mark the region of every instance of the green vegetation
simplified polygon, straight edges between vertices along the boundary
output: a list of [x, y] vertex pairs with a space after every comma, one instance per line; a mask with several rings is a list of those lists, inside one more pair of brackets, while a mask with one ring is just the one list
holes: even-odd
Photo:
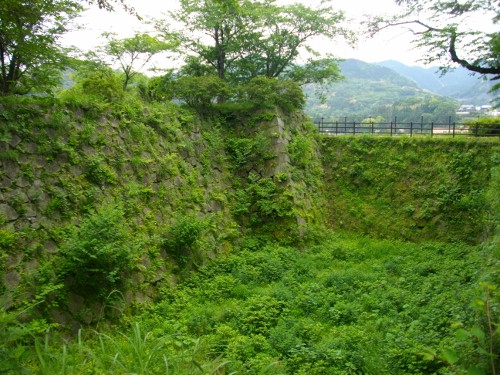
[[[455, 63], [471, 72], [479, 74], [483, 77], [490, 79], [494, 83], [500, 76], [500, 66], [498, 62], [500, 57], [500, 33], [482, 26], [487, 23], [486, 18], [491, 21], [490, 25], [497, 24], [500, 18], [500, 12], [498, 6], [488, 0], [474, 0], [465, 4], [449, 2], [445, 0], [421, 0], [417, 1], [399, 0], [395, 2], [401, 6], [400, 14], [393, 16], [382, 16], [372, 17], [368, 22], [370, 34], [375, 34], [389, 27], [410, 27], [415, 36], [414, 44], [425, 51], [421, 60], [425, 63], [438, 62], [443, 73], [453, 68]], [[467, 20], [478, 15], [484, 17], [482, 22], [472, 25], [467, 24]], [[498, 92], [500, 88], [498, 84], [493, 84], [491, 92], [496, 94], [494, 101], [498, 104]]]
[[[204, 75], [211, 74], [233, 83], [237, 83], [261, 76], [294, 80], [301, 84], [309, 82], [330, 82], [339, 78], [337, 66], [334, 59], [329, 56], [322, 56], [321, 52], [314, 49], [307, 43], [314, 38], [322, 37], [332, 40], [341, 38], [350, 41], [352, 37], [351, 32], [340, 25], [344, 18], [343, 13], [326, 4], [321, 4], [315, 9], [298, 3], [285, 6], [278, 5], [275, 0], [256, 2], [244, 0], [218, 1], [208, 2], [197, 0], [181, 0], [179, 10], [171, 14], [171, 18], [183, 23], [178, 32], [182, 48], [196, 54], [186, 54], [186, 64], [193, 75]], [[169, 19], [158, 21], [159, 31], [169, 30]], [[310, 56], [306, 64], [299, 64], [297, 60], [306, 55]]]
[[344, 77], [342, 81], [327, 85], [322, 90], [324, 96], [320, 97], [313, 95], [317, 89], [316, 85], [308, 85], [305, 89], [307, 96], [305, 111], [313, 118], [337, 119], [342, 122], [347, 115], [350, 121], [359, 121], [372, 116], [378, 116], [380, 121], [389, 123], [396, 118], [398, 122], [414, 122], [422, 119], [426, 122], [448, 122], [451, 115], [451, 121], [456, 121], [456, 112], [459, 107], [458, 101], [435, 95], [419, 88], [413, 80], [408, 79], [388, 68], [351, 59], [338, 64]]
[[416, 241], [430, 239], [448, 242], [457, 240], [469, 243], [480, 243], [491, 231], [491, 208], [487, 198], [489, 186], [483, 182], [489, 180], [491, 171], [497, 162], [496, 144], [485, 141], [477, 142], [469, 139], [451, 140], [404, 138], [392, 140], [387, 138], [352, 138], [332, 137], [324, 139], [322, 151], [328, 190], [331, 223], [336, 228], [347, 229], [383, 238], [400, 238]]
[[469, 128], [469, 132], [474, 135], [487, 136], [495, 136], [500, 135], [500, 119], [493, 117], [481, 117], [474, 120], [468, 120], [464, 123], [467, 124]]
[[[2, 153], [15, 150], [15, 157], [1, 157], [4, 176], [12, 184], [2, 185], [0, 247], [3, 305], [0, 316], [2, 372], [55, 374], [108, 373], [195, 373], [341, 374], [350, 373], [391, 374], [488, 374], [497, 365], [498, 279], [498, 234], [494, 233], [498, 218], [498, 142], [473, 138], [450, 139], [319, 137], [312, 123], [299, 112], [263, 109], [257, 104], [241, 102], [239, 106], [211, 104], [194, 109], [169, 103], [145, 102], [139, 95], [115, 85], [111, 92], [122, 92], [124, 98], [98, 102], [99, 93], [83, 91], [78, 83], [58, 99], [2, 100]], [[272, 95], [263, 82], [257, 81], [259, 95]]]
[[133, 256], [138, 251], [134, 248], [133, 239], [127, 237], [128, 232], [125, 224], [123, 210], [111, 207], [105, 207], [95, 214], [88, 216], [82, 223], [76, 232], [70, 234], [60, 250], [62, 258], [61, 268], [56, 271], [59, 277], [70, 279], [68, 288], [85, 297], [90, 298], [95, 297], [103, 299], [115, 288], [119, 288], [122, 281], [120, 276], [131, 269]]
[[[65, 88], [54, 86], [54, 69], [62, 67], [61, 52], [55, 42], [79, 7], [75, 2], [57, 0], [18, 2], [9, 0], [0, 4], [0, 44], [2, 71], [0, 105], [0, 363], [1, 374], [405, 374], [491, 374], [498, 368], [499, 271], [498, 196], [500, 178], [498, 141], [472, 137], [453, 140], [398, 138], [323, 138], [302, 111], [305, 101], [300, 85], [338, 79], [338, 66], [330, 57], [322, 58], [303, 43], [311, 37], [351, 37], [339, 24], [344, 16], [322, 2], [316, 10], [302, 5], [278, 6], [275, 2], [182, 0], [178, 19], [189, 26], [183, 36], [171, 32], [166, 23], [156, 23], [161, 35], [154, 38], [141, 34], [122, 40], [110, 38], [104, 58], [121, 62], [120, 74], [102, 62], [72, 60]], [[184, 66], [155, 79], [140, 75], [141, 64], [163, 49], [178, 48], [191, 50]], [[407, 97], [397, 109], [421, 108], [430, 113], [448, 105], [427, 97], [417, 100]], [[108, 10], [123, 0], [88, 0]], [[314, 58], [303, 65], [296, 64], [304, 49]], [[34, 29], [25, 29], [9, 19], [29, 20]], [[196, 39], [200, 31], [209, 33], [209, 41]], [[401, 77], [386, 77], [401, 86]]]
[[[462, 244], [426, 243], [416, 244], [370, 239], [353, 235], [328, 233], [305, 251], [273, 244], [255, 246], [251, 239], [230, 254], [219, 257], [174, 289], [165, 289], [160, 302], [139, 316], [126, 320], [112, 332], [100, 333], [80, 332], [76, 341], [61, 344], [52, 332], [36, 341], [36, 355], [33, 351], [27, 366], [43, 374], [56, 373], [76, 374], [89, 372], [154, 374], [239, 373], [262, 374], [343, 374], [347, 373], [400, 374], [491, 373], [491, 365], [495, 358], [489, 343], [500, 344], [487, 320], [498, 315], [498, 270], [493, 267], [483, 268], [484, 258], [492, 260], [491, 245], [473, 247]], [[6, 344], [23, 349], [15, 335]]]
[[5, 0], [0, 7], [0, 95], [25, 94], [33, 92], [48, 92], [56, 85], [60, 70], [65, 66], [67, 55], [61, 51], [57, 41], [67, 29], [67, 24], [83, 9], [77, 1], [65, 0], [53, 0], [49, 1], [31, 0], [20, 2], [16, 0]]
[[[103, 65], [110, 57], [113, 63], [118, 63], [123, 73], [123, 90], [125, 90], [141, 70], [145, 68], [154, 56], [167, 51], [172, 51], [177, 47], [178, 43], [172, 36], [167, 40], [162, 40], [143, 33], [136, 33], [133, 37], [122, 39], [117, 39], [115, 34], [111, 33], [104, 33], [107, 41], [106, 45], [100, 48], [98, 55], [103, 61]], [[91, 59], [94, 55], [90, 54]]]

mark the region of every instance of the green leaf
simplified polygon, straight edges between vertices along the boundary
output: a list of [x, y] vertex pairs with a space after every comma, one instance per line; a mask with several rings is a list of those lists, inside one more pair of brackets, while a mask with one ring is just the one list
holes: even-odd
[[456, 331], [456, 336], [457, 340], [467, 340], [469, 337], [470, 336], [469, 332], [464, 329], [460, 329]]
[[483, 341], [484, 341], [485, 337], [485, 333], [478, 327], [473, 327], [470, 331], [472, 335], [476, 337], [478, 340]]
[[490, 354], [489, 352], [482, 347], [480, 346], [477, 347], [477, 352], [480, 354], [487, 356], [491, 355]]
[[429, 348], [425, 348], [424, 351], [423, 351], [419, 353], [423, 358], [423, 360], [428, 361], [433, 361], [436, 357], [436, 353], [433, 349]]
[[442, 351], [442, 358], [450, 364], [454, 364], [459, 360], [458, 355], [455, 350], [448, 348], [444, 348]]

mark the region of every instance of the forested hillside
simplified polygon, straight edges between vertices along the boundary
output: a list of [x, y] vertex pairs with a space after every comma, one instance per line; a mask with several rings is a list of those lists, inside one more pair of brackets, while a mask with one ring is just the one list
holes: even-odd
[[489, 104], [493, 97], [490, 91], [492, 87], [491, 83], [463, 68], [457, 68], [443, 75], [439, 71], [438, 67], [427, 67], [425, 68], [416, 66], [410, 67], [395, 61], [385, 61], [377, 64], [391, 69], [405, 77], [412, 80], [417, 84], [419, 88], [427, 90], [437, 94], [453, 98], [464, 104], [483, 105]]
[[403, 122], [419, 121], [423, 115], [426, 121], [445, 122], [451, 117], [454, 122], [456, 118], [456, 112], [459, 106], [458, 101], [432, 93], [419, 87], [416, 82], [402, 75], [391, 69], [374, 64], [370, 64], [357, 60], [346, 60], [339, 64], [344, 79], [330, 84], [322, 88], [323, 97], [316, 95], [317, 85], [310, 85], [306, 87], [307, 100], [305, 110], [312, 118], [341, 119], [345, 117], [359, 122], [370, 117], [379, 119], [383, 122], [390, 121], [396, 117]]

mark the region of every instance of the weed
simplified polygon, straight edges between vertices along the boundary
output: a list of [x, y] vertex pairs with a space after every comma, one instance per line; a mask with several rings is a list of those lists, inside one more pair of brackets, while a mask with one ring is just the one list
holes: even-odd
[[133, 249], [127, 237], [127, 229], [122, 210], [111, 206], [102, 208], [94, 214], [85, 218], [79, 228], [74, 228], [70, 236], [66, 239], [66, 243], [60, 250], [62, 261], [60, 274], [68, 278], [68, 282], [71, 289], [78, 294], [93, 298], [101, 299], [105, 298], [109, 291], [121, 285], [123, 273], [132, 269]]

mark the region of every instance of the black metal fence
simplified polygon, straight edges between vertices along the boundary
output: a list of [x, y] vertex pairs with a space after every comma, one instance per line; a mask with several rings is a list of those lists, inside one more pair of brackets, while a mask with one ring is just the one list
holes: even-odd
[[346, 117], [340, 120], [334, 120], [326, 121], [322, 118], [314, 120], [320, 133], [335, 135], [360, 135], [364, 134], [397, 136], [404, 135], [453, 136], [500, 137], [500, 117], [497, 123], [480, 123], [479, 121], [469, 124], [452, 122], [451, 116], [447, 122], [424, 122], [423, 117], [420, 121], [412, 122], [398, 122], [396, 117], [390, 122], [375, 122], [370, 119], [361, 121], [350, 120]]

